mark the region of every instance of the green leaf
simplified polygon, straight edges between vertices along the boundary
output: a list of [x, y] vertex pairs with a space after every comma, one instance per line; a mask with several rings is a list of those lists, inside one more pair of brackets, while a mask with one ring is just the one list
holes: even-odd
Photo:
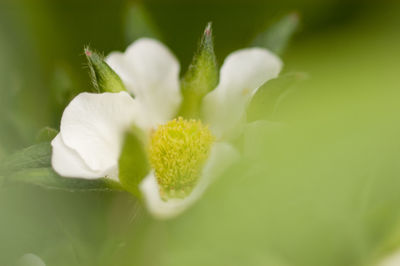
[[4, 160], [0, 162], [0, 175], [7, 175], [24, 169], [35, 168], [39, 168], [46, 167], [50, 166], [51, 154], [51, 146], [49, 142], [43, 142], [45, 143], [40, 143], [21, 150], [4, 159]]
[[48, 142], [55, 138], [58, 133], [58, 130], [55, 129], [50, 127], [43, 127], [38, 133], [36, 137], [36, 141], [37, 143], [44, 142]]
[[141, 197], [140, 192], [138, 187], [140, 183], [143, 179], [150, 171], [150, 167], [145, 149], [143, 143], [137, 135], [132, 132], [130, 132], [126, 135], [124, 144], [121, 155], [119, 161], [119, 177], [122, 187], [134, 195], [140, 198]]
[[256, 93], [253, 97], [247, 109], [247, 117], [248, 121], [264, 120], [268, 120], [273, 116], [282, 100], [294, 89], [296, 84], [300, 81], [305, 79], [306, 75], [303, 73], [287, 73], [289, 74], [282, 75], [275, 79], [269, 81], [259, 88]]
[[93, 85], [98, 92], [118, 92], [126, 90], [120, 78], [104, 60], [103, 56], [102, 56], [95, 52], [90, 50], [89, 48], [85, 48], [85, 54], [87, 58], [91, 77]]
[[271, 26], [264, 32], [258, 35], [254, 41], [252, 46], [258, 46], [266, 48], [275, 53], [279, 55], [283, 53], [293, 35], [297, 30], [299, 26], [300, 19], [298, 14], [294, 12], [283, 17], [276, 23]]
[[128, 10], [128, 13], [126, 17], [126, 35], [129, 44], [139, 38], [146, 37], [158, 39], [161, 39], [161, 35], [157, 27], [145, 7], [142, 3], [134, 2]]
[[198, 118], [202, 100], [205, 95], [216, 87], [218, 80], [218, 70], [214, 50], [212, 32], [212, 24], [208, 23], [200, 43], [197, 54], [195, 55], [189, 68], [183, 77], [181, 86], [182, 88], [183, 102], [179, 114], [184, 117], [191, 118]]
[[80, 191], [104, 191], [119, 190], [121, 189], [117, 183], [109, 179], [103, 178], [92, 180], [76, 178], [68, 178], [62, 177], [55, 173], [53, 169], [49, 167], [45, 167], [41, 168], [30, 168], [18, 171], [8, 176], [4, 181], [5, 184], [18, 182], [30, 184], [39, 186], [48, 189], [54, 189], [73, 192]]
[[43, 142], [24, 149], [15, 153], [4, 160], [0, 162], [0, 178], [3, 185], [14, 183], [24, 183], [36, 185], [47, 188], [71, 191], [82, 191], [121, 189], [117, 183], [104, 178], [93, 180], [68, 178], [62, 177], [55, 173], [51, 166], [51, 144], [48, 142]]

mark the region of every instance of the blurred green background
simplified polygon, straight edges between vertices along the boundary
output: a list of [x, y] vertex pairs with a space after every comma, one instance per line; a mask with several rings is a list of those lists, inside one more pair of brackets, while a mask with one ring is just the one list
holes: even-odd
[[[208, 21], [213, 21], [216, 52], [220, 66], [227, 54], [249, 44], [254, 36], [272, 22], [291, 11], [300, 12], [302, 19], [301, 28], [282, 57], [285, 63], [284, 72], [299, 71], [307, 73], [309, 78], [284, 100], [270, 120], [278, 123], [253, 123], [247, 127], [243, 141], [244, 158], [215, 183], [195, 206], [176, 219], [169, 221], [155, 221], [131, 195], [119, 192], [74, 193], [48, 190], [23, 184], [0, 187], [0, 265], [11, 265], [25, 253], [35, 253], [49, 265], [171, 265], [192, 265], [343, 266], [372, 265], [393, 248], [400, 247], [399, 229], [400, 179], [400, 104], [399, 66], [400, 54], [400, 5], [394, 1], [330, 0], [273, 0], [191, 1], [151, 0], [143, 2], [164, 40], [181, 61], [183, 73], [189, 63], [203, 29]], [[132, 1], [118, 0], [0, 0], [0, 159], [19, 149], [34, 143], [38, 131], [45, 126], [58, 127], [63, 108], [78, 92], [91, 90], [82, 47], [89, 45], [106, 54], [114, 50], [123, 50], [132, 40], [131, 11]]]

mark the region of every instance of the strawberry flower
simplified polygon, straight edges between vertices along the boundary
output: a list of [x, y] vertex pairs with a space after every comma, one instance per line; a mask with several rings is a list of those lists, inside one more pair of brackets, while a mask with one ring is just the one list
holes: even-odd
[[265, 49], [259, 48], [251, 48], [235, 51], [226, 58], [220, 70], [219, 83], [208, 91], [199, 96], [199, 105], [197, 115], [190, 117], [183, 116], [182, 107], [187, 99], [182, 91], [179, 62], [166, 46], [153, 39], [144, 38], [136, 41], [128, 47], [124, 53], [114, 52], [107, 56], [105, 62], [118, 76], [125, 90], [113, 92], [93, 93], [82, 93], [75, 97], [66, 108], [62, 116], [59, 133], [53, 140], [52, 166], [57, 173], [64, 177], [93, 179], [105, 177], [116, 182], [121, 182], [119, 162], [126, 134], [134, 128], [139, 133], [150, 167], [146, 175], [141, 179], [138, 188], [150, 213], [159, 218], [169, 218], [178, 215], [199, 199], [210, 183], [238, 158], [238, 152], [230, 142], [240, 131], [247, 105], [259, 87], [269, 80], [277, 77], [282, 67], [282, 62], [277, 56]]

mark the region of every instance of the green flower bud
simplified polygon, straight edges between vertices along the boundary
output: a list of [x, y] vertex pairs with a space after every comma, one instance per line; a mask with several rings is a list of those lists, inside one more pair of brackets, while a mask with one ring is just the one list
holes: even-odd
[[95, 52], [90, 50], [89, 48], [85, 48], [85, 54], [87, 58], [93, 85], [98, 92], [115, 92], [126, 91], [126, 90], [120, 78], [104, 60], [102, 56]]

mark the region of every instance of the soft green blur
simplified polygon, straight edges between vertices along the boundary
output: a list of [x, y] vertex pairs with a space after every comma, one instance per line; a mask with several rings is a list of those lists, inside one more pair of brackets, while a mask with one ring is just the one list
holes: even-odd
[[[281, 103], [269, 122], [257, 122], [249, 124], [241, 141], [244, 158], [215, 183], [195, 206], [174, 220], [164, 222], [153, 219], [133, 196], [123, 192], [93, 193], [51, 191], [27, 185], [0, 186], [0, 265], [13, 265], [24, 253], [35, 253], [49, 265], [107, 265], [201, 266], [205, 265], [328, 266], [369, 266], [392, 249], [400, 246], [400, 216], [400, 103], [399, 67], [400, 51], [400, 5], [392, 1], [331, 0], [327, 1], [305, 0], [300, 3], [291, 0], [249, 1], [190, 1], [152, 0], [145, 3], [163, 38], [180, 60], [184, 71], [196, 49], [196, 44], [207, 22], [213, 20], [217, 58], [220, 66], [228, 52], [244, 47], [269, 23], [293, 10], [298, 11], [303, 19], [302, 29], [296, 36], [283, 57], [285, 64], [284, 72], [299, 71], [307, 73], [308, 77]], [[91, 88], [82, 48], [88, 44], [106, 54], [113, 50], [122, 50], [133, 40], [128, 27], [131, 1], [69, 0], [0, 0], [0, 159], [18, 149], [33, 144], [38, 131], [45, 126], [58, 127], [62, 110], [74, 95]]]

